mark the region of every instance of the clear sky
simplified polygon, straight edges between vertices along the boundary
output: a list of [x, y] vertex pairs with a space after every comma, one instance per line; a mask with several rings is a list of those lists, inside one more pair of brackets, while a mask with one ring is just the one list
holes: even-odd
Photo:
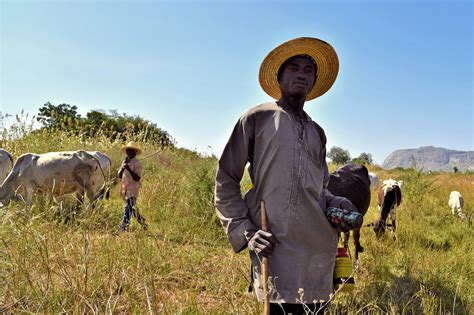
[[139, 115], [155, 123], [173, 136], [179, 146], [219, 156], [237, 119], [248, 108], [272, 99], [260, 89], [258, 81], [259, 65], [269, 51], [284, 41], [301, 36], [318, 37], [332, 44], [341, 60], [339, 76], [331, 90], [321, 97], [306, 104], [304, 109], [325, 129], [328, 139], [328, 147], [339, 146], [349, 151], [354, 158], [362, 152], [372, 153], [376, 163], [381, 163], [393, 150], [431, 145], [458, 150], [474, 150], [473, 77], [473, 1], [159, 1], [1, 1], [0, 110], [13, 115], [23, 110], [35, 115], [44, 103], [77, 105], [82, 115], [93, 109], [112, 110]]

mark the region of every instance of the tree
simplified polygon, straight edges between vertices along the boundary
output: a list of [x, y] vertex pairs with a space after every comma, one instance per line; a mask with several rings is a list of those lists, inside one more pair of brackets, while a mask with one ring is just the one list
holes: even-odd
[[68, 125], [69, 129], [79, 121], [81, 120], [81, 116], [77, 114], [77, 106], [73, 105], [65, 104], [54, 105], [47, 101], [39, 110], [39, 114], [37, 116], [37, 121], [41, 122], [44, 127], [51, 128], [61, 128]]
[[345, 164], [349, 163], [351, 159], [349, 151], [336, 146], [334, 146], [328, 151], [327, 156], [333, 163], [338, 164]]
[[372, 156], [370, 153], [366, 153], [364, 152], [360, 154], [359, 157], [353, 159], [352, 162], [357, 164], [364, 165], [371, 165], [373, 162]]
[[39, 109], [37, 120], [41, 122], [44, 128], [59, 129], [76, 134], [80, 134], [84, 137], [92, 138], [100, 134], [104, 135], [112, 140], [119, 138], [124, 141], [131, 139], [158, 144], [162, 147], [173, 146], [175, 145], [174, 141], [170, 135], [155, 124], [139, 116], [130, 116], [126, 114], [119, 114], [117, 110], [109, 111], [109, 114], [102, 110], [90, 110], [83, 119], [77, 112], [77, 106], [72, 106], [68, 104], [53, 105], [49, 102]]

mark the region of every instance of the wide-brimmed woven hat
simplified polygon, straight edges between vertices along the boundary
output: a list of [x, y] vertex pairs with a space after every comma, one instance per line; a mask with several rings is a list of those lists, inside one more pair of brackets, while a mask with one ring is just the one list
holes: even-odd
[[142, 153], [142, 149], [133, 141], [130, 141], [130, 142], [126, 144], [128, 145], [122, 146], [121, 151], [123, 153], [125, 153], [127, 149], [131, 149], [135, 150], [137, 155], [141, 154]]
[[273, 49], [266, 57], [263, 61], [260, 67], [259, 76], [260, 85], [267, 94], [278, 100], [282, 96], [277, 78], [278, 70], [283, 63], [290, 58], [299, 55], [307, 55], [314, 59], [317, 64], [317, 78], [312, 90], [307, 95], [306, 100], [312, 100], [326, 93], [331, 87], [335, 81], [338, 74], [339, 64], [337, 55], [333, 47], [326, 42], [316, 38], [304, 37], [300, 37], [286, 42]]

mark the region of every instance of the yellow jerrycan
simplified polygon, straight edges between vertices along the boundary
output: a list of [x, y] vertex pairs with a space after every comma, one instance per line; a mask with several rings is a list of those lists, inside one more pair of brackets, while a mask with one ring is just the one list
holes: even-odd
[[355, 281], [352, 275], [353, 267], [352, 262], [349, 256], [344, 247], [339, 247], [337, 250], [336, 260], [334, 274], [334, 284], [335, 290], [338, 290], [341, 285], [340, 292], [353, 292], [355, 285]]

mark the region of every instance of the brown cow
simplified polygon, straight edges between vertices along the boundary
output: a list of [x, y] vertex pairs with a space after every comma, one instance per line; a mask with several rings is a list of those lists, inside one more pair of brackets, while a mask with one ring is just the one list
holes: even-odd
[[[378, 203], [380, 211], [380, 218], [374, 224], [374, 231], [379, 238], [385, 233], [386, 227], [391, 226], [395, 237], [396, 237], [396, 209], [400, 204], [402, 200], [402, 193], [401, 188], [404, 181], [398, 181], [391, 179], [383, 181], [378, 193]], [[387, 225], [387, 221], [389, 214], [391, 221], [391, 225]]]

